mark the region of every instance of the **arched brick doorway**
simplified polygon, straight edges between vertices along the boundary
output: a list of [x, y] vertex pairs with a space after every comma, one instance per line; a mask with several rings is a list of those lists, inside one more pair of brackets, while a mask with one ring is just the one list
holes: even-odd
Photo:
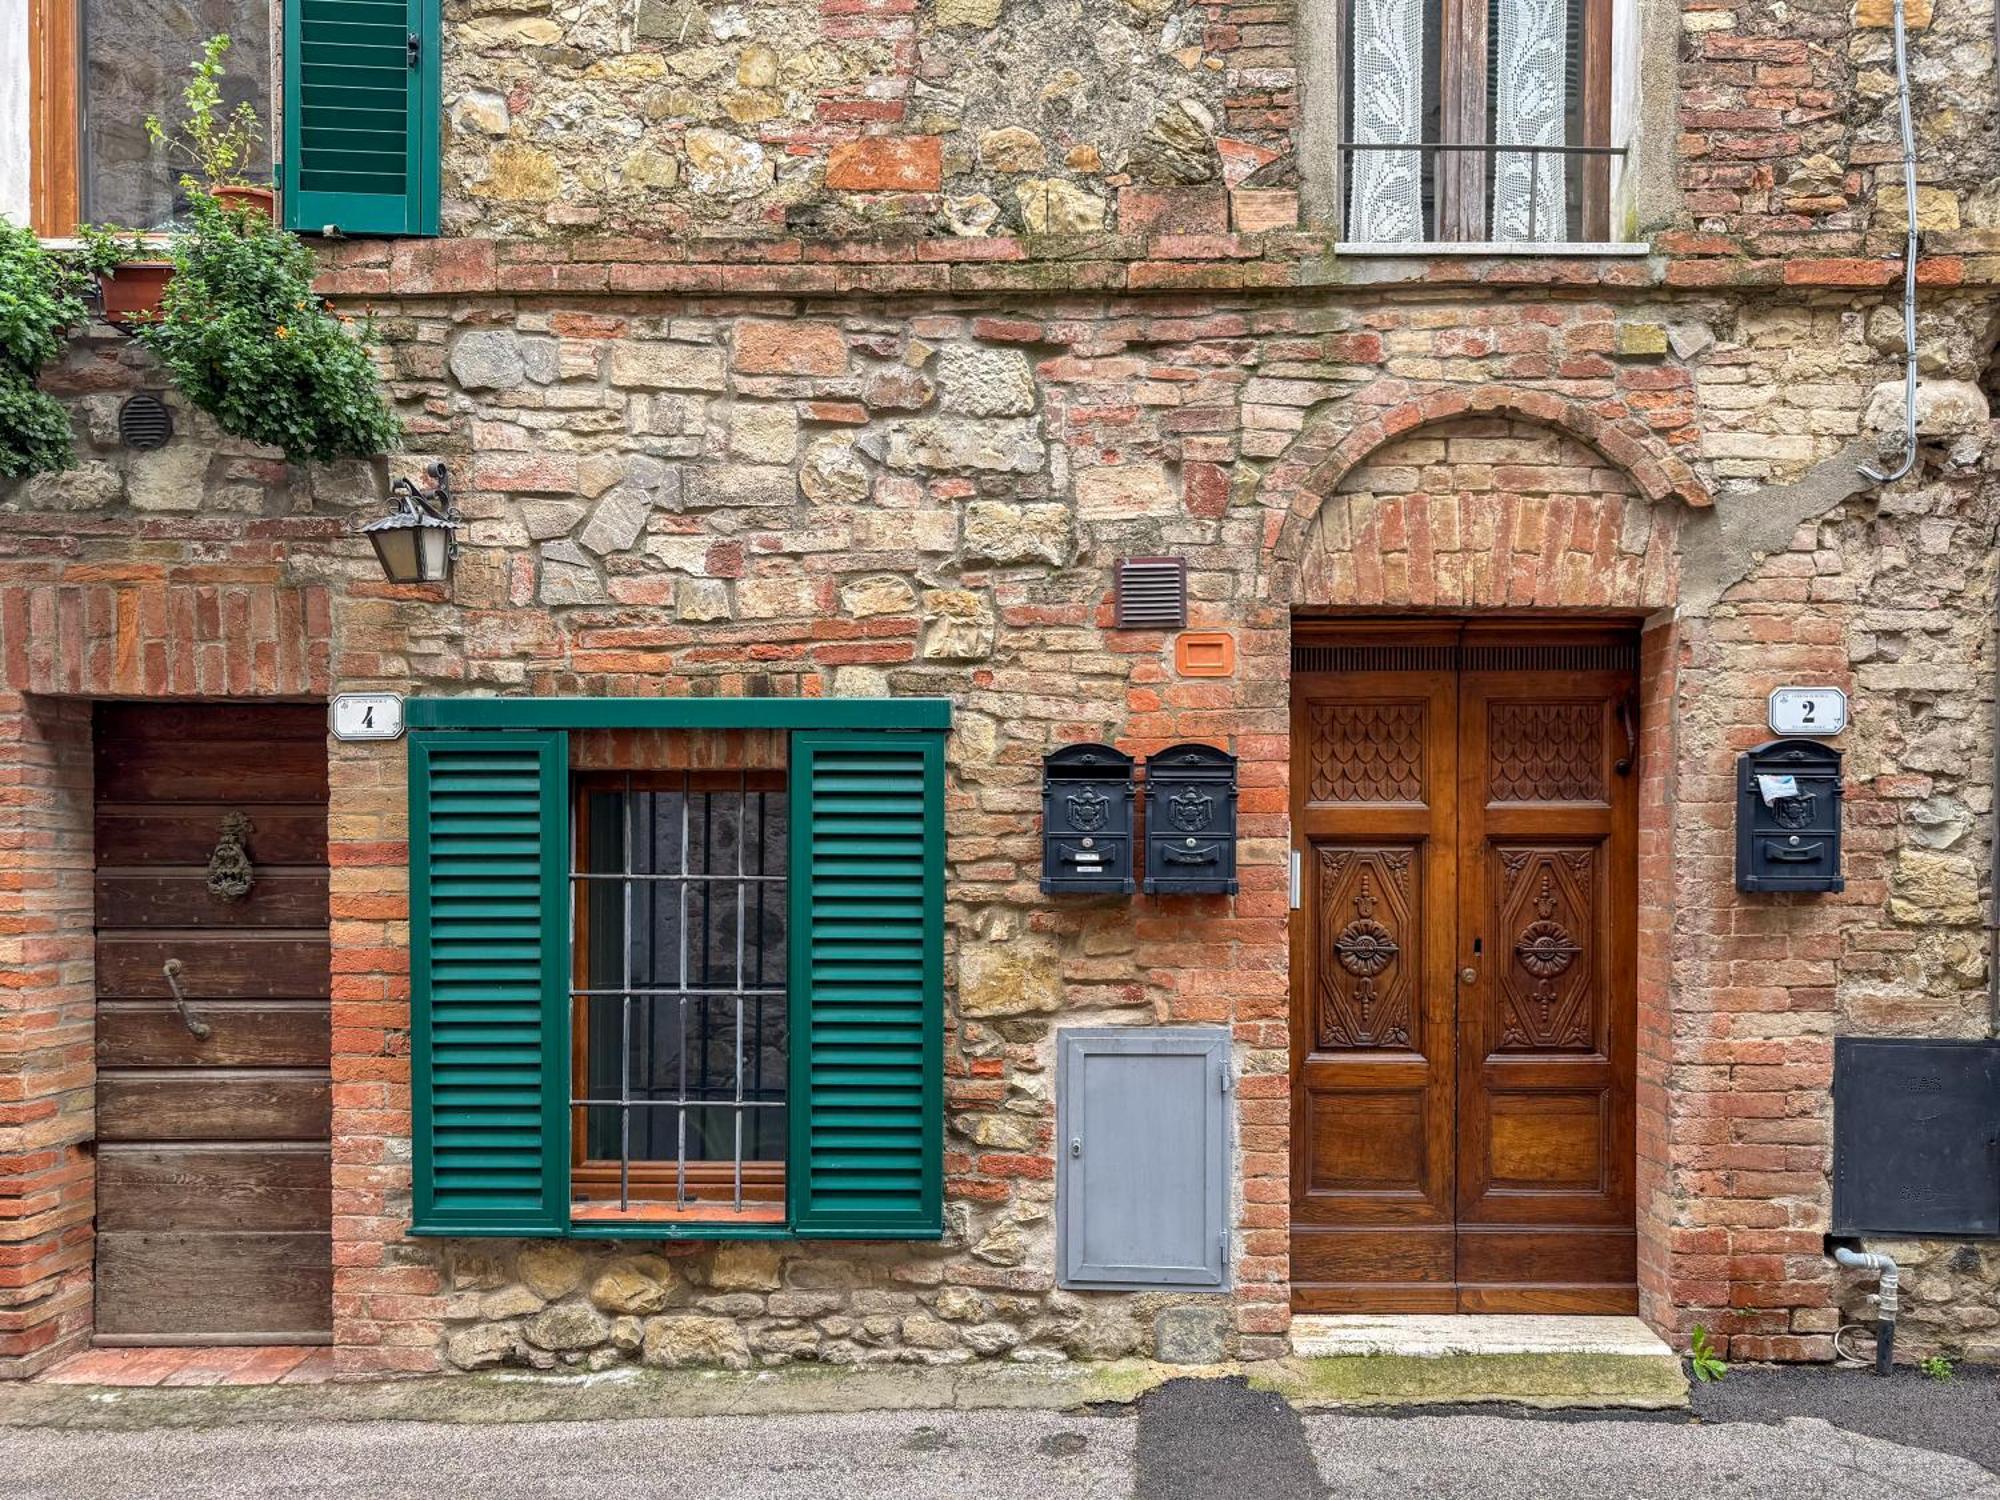
[[[1566, 403], [1494, 392], [1472, 413], [1422, 398], [1316, 450], [1310, 429], [1294, 452], [1310, 453], [1274, 541], [1273, 583], [1294, 608], [1292, 826], [1300, 867], [1292, 925], [1292, 1271], [1295, 1308], [1391, 1311], [1625, 1311], [1665, 1325], [1666, 807], [1671, 768], [1671, 648], [1680, 519], [1705, 498], [1683, 467], [1628, 437], [1609, 444]], [[1395, 737], [1380, 713], [1397, 703], [1421, 772], [1367, 800], [1326, 772], [1343, 743], [1381, 775]], [[1526, 727], [1528, 756], [1495, 757], [1495, 738]], [[1332, 1056], [1336, 1106], [1308, 1075]], [[1391, 980], [1399, 961], [1409, 966], [1407, 993]]]

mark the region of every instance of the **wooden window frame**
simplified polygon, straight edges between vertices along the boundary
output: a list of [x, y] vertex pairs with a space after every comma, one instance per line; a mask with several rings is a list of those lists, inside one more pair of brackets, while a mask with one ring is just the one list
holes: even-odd
[[[1443, 0], [1437, 63], [1440, 144], [1490, 145], [1487, 139], [1489, 24], [1490, 0]], [[1486, 240], [1486, 201], [1492, 174], [1493, 152], [1447, 151], [1435, 153], [1436, 237], [1427, 244]], [[1613, 0], [1582, 0], [1582, 147], [1609, 148], [1613, 70]], [[1586, 157], [1581, 168], [1581, 242], [1610, 240], [1611, 157]], [[1338, 177], [1339, 222], [1346, 223], [1347, 144], [1351, 130], [1352, 56], [1352, 0], [1339, 0], [1339, 29], [1343, 99], [1340, 112], [1341, 170]]]
[[45, 239], [73, 235], [81, 221], [81, 33], [80, 0], [28, 0], [29, 76], [29, 216], [32, 229]]
[[[684, 1167], [689, 1203], [677, 1202], [678, 1170], [675, 1162], [633, 1160], [625, 1171], [630, 1206], [620, 1206], [620, 1167], [617, 1160], [587, 1156], [587, 1106], [570, 1106], [571, 1214], [577, 1221], [783, 1224], [787, 1214], [787, 1161], [746, 1159], [742, 1164], [743, 1208], [734, 1208], [734, 1163], [689, 1161]], [[753, 790], [789, 792], [788, 771], [771, 767], [737, 770], [714, 768], [669, 771], [571, 770], [569, 792], [574, 869], [589, 869], [590, 848], [586, 799], [593, 791], [734, 790], [747, 784]], [[590, 920], [587, 884], [571, 881], [571, 1097], [588, 1095], [589, 997], [577, 992], [589, 988]], [[787, 883], [795, 877], [787, 865]]]

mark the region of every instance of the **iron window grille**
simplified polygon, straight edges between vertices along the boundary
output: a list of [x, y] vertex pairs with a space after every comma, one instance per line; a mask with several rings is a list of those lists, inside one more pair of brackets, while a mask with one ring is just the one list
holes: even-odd
[[580, 1202], [667, 1217], [700, 1218], [727, 1208], [731, 1216], [783, 1219], [787, 1101], [789, 812], [783, 772], [738, 770], [579, 776], [575, 784], [572, 1112], [573, 1196]]

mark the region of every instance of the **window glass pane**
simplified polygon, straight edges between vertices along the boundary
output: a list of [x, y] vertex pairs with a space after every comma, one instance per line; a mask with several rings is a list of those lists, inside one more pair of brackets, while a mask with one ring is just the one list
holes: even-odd
[[152, 146], [143, 121], [154, 114], [172, 131], [186, 115], [182, 97], [192, 66], [209, 36], [227, 33], [232, 39], [222, 86], [224, 115], [248, 101], [265, 126], [255, 159], [242, 174], [259, 185], [270, 181], [269, 124], [271, 120], [271, 0], [82, 0], [82, 101], [81, 162], [85, 217], [94, 222], [138, 228], [165, 226], [186, 203], [177, 181], [188, 166]]
[[[782, 1163], [785, 1153], [787, 919], [786, 870], [789, 835], [786, 795], [778, 772], [699, 772], [594, 785], [579, 797], [583, 848], [578, 1018], [583, 1030], [582, 1125], [588, 1162], [625, 1167], [614, 1182], [595, 1166], [591, 1184], [597, 1195], [733, 1197], [738, 1163]], [[771, 1177], [752, 1173], [769, 1192]]]

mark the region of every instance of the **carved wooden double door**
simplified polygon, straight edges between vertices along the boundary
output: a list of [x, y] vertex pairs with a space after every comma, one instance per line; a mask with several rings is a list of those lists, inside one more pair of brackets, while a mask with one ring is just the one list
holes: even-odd
[[1637, 802], [1636, 639], [1618, 631], [1408, 623], [1298, 634], [1294, 652], [1292, 820], [1298, 863], [1292, 929], [1292, 1305], [1300, 1311], [1613, 1313], [1635, 1311], [1634, 978]]

